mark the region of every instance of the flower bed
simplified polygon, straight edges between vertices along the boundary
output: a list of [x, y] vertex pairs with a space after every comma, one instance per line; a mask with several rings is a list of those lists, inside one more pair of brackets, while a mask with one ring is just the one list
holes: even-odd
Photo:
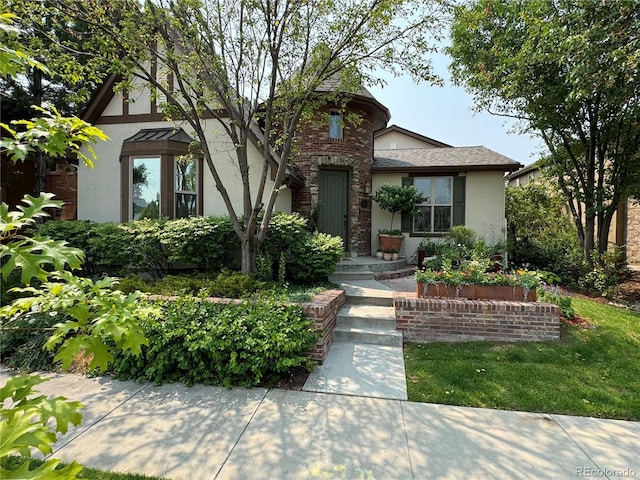
[[473, 269], [465, 270], [448, 269], [437, 271], [427, 269], [416, 272], [417, 290], [417, 297], [422, 298], [428, 297], [449, 298], [456, 298], [515, 301], [537, 301], [536, 289], [539, 283], [536, 273], [520, 270], [510, 274], [500, 273], [488, 273], [482, 270]]
[[454, 298], [474, 300], [492, 300], [515, 301], [526, 301], [533, 302], [537, 301], [537, 295], [535, 290], [528, 290], [525, 296], [525, 289], [521, 286], [480, 285], [471, 284], [465, 285], [431, 284], [417, 283], [417, 296], [420, 298], [432, 297], [437, 298]]

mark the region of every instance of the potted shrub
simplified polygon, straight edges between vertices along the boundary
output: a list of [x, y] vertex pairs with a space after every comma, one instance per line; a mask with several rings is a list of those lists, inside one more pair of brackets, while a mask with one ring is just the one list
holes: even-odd
[[423, 202], [426, 198], [413, 186], [392, 185], [384, 184], [374, 194], [372, 198], [378, 205], [383, 210], [391, 212], [391, 220], [389, 229], [380, 230], [378, 235], [380, 246], [385, 253], [390, 248], [395, 249], [397, 253], [400, 250], [404, 237], [401, 231], [393, 228], [393, 224], [396, 214], [412, 214], [416, 213], [416, 204]]

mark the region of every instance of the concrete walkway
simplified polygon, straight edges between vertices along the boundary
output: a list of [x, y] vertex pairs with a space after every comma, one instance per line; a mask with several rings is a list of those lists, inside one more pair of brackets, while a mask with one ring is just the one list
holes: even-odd
[[[198, 386], [190, 388], [174, 384], [158, 387], [151, 385], [66, 374], [52, 376], [52, 380], [39, 386], [41, 393], [63, 396], [85, 403], [84, 420], [81, 428], [73, 429], [56, 444], [54, 457], [105, 470], [136, 472], [175, 479], [279, 479], [497, 479], [640, 478], [640, 423], [566, 416], [511, 412], [307, 392], [263, 389], [232, 389]], [[2, 384], [9, 374], [0, 372]]]
[[[377, 345], [365, 343], [343, 342], [334, 341], [323, 364], [318, 366], [309, 376], [304, 386], [305, 391], [402, 400], [407, 400], [406, 378], [402, 346]], [[339, 284], [347, 294], [347, 304], [355, 298], [379, 300], [385, 298], [392, 302], [393, 288], [375, 280], [355, 280]]]

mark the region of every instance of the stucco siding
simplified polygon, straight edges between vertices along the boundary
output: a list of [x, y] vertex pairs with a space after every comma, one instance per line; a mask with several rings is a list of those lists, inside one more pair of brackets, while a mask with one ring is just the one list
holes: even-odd
[[374, 141], [374, 150], [398, 149], [419, 148], [437, 148], [437, 147], [429, 143], [413, 137], [397, 132], [392, 131], [379, 136]]
[[[501, 172], [470, 172], [466, 176], [465, 224], [476, 231], [479, 236], [489, 242], [495, 243], [504, 239], [504, 180]], [[372, 229], [371, 233], [372, 253], [373, 255], [378, 247], [377, 230], [390, 228], [391, 214], [380, 209], [377, 204], [373, 201], [372, 212]], [[416, 261], [417, 248], [424, 237], [412, 237], [405, 233], [405, 239], [400, 255], [406, 257], [411, 264]], [[403, 174], [374, 174], [372, 182], [373, 193], [383, 184], [390, 184], [401, 185]], [[399, 229], [401, 225], [400, 215], [394, 217], [393, 228]]]
[[504, 191], [504, 182], [502, 172], [474, 172], [467, 174], [466, 189], [465, 218], [465, 224], [476, 231], [478, 235], [489, 243], [496, 243], [504, 239], [505, 232], [504, 227], [505, 210]]
[[[91, 169], [81, 166], [78, 173], [78, 218], [99, 221], [121, 221], [120, 209], [120, 155], [123, 141], [136, 133], [141, 129], [150, 129], [171, 126], [169, 122], [147, 122], [143, 123], [111, 124], [98, 125], [111, 139], [106, 142], [100, 142], [94, 147], [99, 159], [95, 164], [95, 168]], [[242, 184], [233, 146], [217, 121], [211, 120], [206, 122], [206, 126], [213, 163], [217, 168], [223, 183], [238, 214], [242, 214]], [[227, 210], [205, 161], [203, 167], [203, 215], [226, 215]], [[250, 143], [249, 152], [251, 191], [256, 193], [262, 168], [262, 160], [258, 151]], [[275, 209], [291, 212], [291, 193], [285, 188], [279, 195]], [[269, 177], [266, 184], [264, 199], [270, 194], [273, 183]], [[192, 132], [185, 124], [184, 129], [189, 135], [193, 136]]]

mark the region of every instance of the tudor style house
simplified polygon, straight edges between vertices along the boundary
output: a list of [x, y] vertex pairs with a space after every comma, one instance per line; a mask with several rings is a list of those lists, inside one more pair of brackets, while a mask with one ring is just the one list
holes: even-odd
[[[504, 174], [522, 167], [520, 163], [483, 147], [454, 147], [395, 125], [387, 126], [391, 116], [388, 109], [363, 88], [357, 94], [351, 95], [345, 112], [327, 104], [320, 113], [318, 122], [311, 122], [298, 132], [299, 148], [294, 167], [288, 173], [286, 187], [279, 190], [276, 210], [300, 213], [317, 224], [318, 230], [343, 237], [346, 255], [367, 257], [377, 250], [377, 230], [390, 227], [391, 214], [378, 208], [371, 198], [373, 192], [383, 184], [414, 184], [428, 199], [419, 206], [419, 214], [396, 220], [406, 236], [402, 254], [412, 261], [422, 238], [441, 236], [454, 225], [465, 224], [492, 243], [504, 239]], [[80, 166], [78, 173], [78, 218], [99, 221], [125, 221], [161, 215], [172, 218], [193, 215], [226, 214], [225, 206], [205, 165], [197, 156], [185, 157], [193, 138], [187, 126], [165, 121], [156, 104], [142, 88], [126, 97], [114, 93], [114, 76], [99, 89], [82, 118], [100, 127], [111, 139], [95, 147], [99, 160], [93, 170]], [[234, 204], [241, 206], [241, 188], [233, 189], [234, 184], [241, 185], [232, 146], [215, 119], [207, 120], [210, 149]], [[257, 147], [253, 144], [249, 154], [252, 174], [257, 177], [262, 164]], [[346, 119], [354, 112], [362, 120], [355, 126]], [[329, 81], [324, 88], [333, 88]]]

